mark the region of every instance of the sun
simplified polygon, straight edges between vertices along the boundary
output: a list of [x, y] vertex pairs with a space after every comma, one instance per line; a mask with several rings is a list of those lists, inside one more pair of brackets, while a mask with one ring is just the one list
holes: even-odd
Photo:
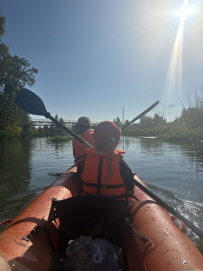
[[176, 11], [175, 10], [175, 15], [180, 18], [181, 21], [183, 21], [189, 16], [195, 12], [195, 11], [194, 7], [189, 5], [188, 2], [188, 0], [184, 0], [184, 2], [182, 6]]

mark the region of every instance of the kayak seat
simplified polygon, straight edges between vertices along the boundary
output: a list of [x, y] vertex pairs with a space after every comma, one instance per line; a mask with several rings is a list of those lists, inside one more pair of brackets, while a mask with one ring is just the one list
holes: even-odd
[[80, 196], [78, 197], [74, 197], [59, 201], [53, 200], [52, 202], [54, 209], [54, 213], [55, 217], [59, 218], [60, 223], [59, 230], [61, 235], [66, 239], [73, 240], [81, 235], [90, 236], [93, 238], [103, 238], [119, 246], [119, 247], [123, 247], [123, 243], [126, 227], [126, 223], [123, 216], [126, 216], [126, 203], [109, 197], [95, 196]]

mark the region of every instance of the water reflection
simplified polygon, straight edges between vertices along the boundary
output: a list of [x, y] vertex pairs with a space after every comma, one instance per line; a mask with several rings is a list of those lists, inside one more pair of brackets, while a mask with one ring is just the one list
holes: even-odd
[[190, 159], [191, 162], [201, 163], [202, 166], [203, 162], [203, 143], [201, 142], [194, 144], [189, 144], [185, 145], [185, 143], [182, 147], [183, 153], [183, 155], [187, 155]]
[[29, 189], [29, 184], [31, 177], [31, 166], [30, 162], [31, 150], [31, 142], [30, 140], [23, 142], [8, 141], [10, 142], [0, 142], [0, 200], [1, 218], [5, 219], [9, 217], [9, 216], [14, 210], [17, 214], [21, 210], [27, 200], [26, 197], [21, 198], [22, 194]]
[[144, 151], [149, 152], [154, 151], [152, 152], [156, 151], [161, 152], [163, 151], [163, 143], [155, 138], [141, 138], [140, 141], [140, 146], [143, 152]]
[[[22, 144], [21, 142], [9, 142], [1, 143], [0, 148], [1, 152], [0, 159], [0, 186], [2, 197], [10, 197], [15, 194], [23, 190], [26, 190], [30, 180], [31, 176], [30, 154], [31, 142], [27, 141]], [[0, 198], [0, 202], [3, 200]]]

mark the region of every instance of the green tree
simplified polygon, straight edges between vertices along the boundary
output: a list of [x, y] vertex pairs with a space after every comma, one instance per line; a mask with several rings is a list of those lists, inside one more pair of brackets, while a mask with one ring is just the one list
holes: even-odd
[[2, 43], [2, 37], [5, 32], [4, 28], [5, 24], [5, 17], [2, 17], [0, 12], [0, 59], [1, 63], [0, 68], [0, 132], [0, 138], [4, 138], [8, 137], [19, 136], [24, 132], [24, 134], [30, 132], [31, 126], [29, 115], [18, 107], [15, 103], [15, 98], [22, 88], [26, 86], [26, 85], [31, 87], [35, 82], [35, 75], [38, 71], [35, 67], [30, 67], [30, 63], [24, 58], [21, 58], [17, 56], [11, 56], [9, 51], [9, 47]]
[[203, 127], [203, 98], [198, 96], [196, 91], [195, 96], [195, 102], [193, 105], [189, 96], [188, 97], [188, 98], [190, 106], [186, 109], [182, 103], [183, 109], [181, 113], [181, 116], [174, 121], [174, 122], [187, 127], [188, 128], [193, 129]]
[[158, 116], [160, 115], [156, 114], [154, 116], [153, 122], [155, 127], [156, 126], [160, 126], [166, 123], [166, 119], [163, 118], [163, 116]]
[[140, 119], [140, 123], [141, 127], [152, 127], [154, 122], [153, 123], [153, 119], [151, 117], [147, 116], [143, 115], [145, 116], [142, 116]]

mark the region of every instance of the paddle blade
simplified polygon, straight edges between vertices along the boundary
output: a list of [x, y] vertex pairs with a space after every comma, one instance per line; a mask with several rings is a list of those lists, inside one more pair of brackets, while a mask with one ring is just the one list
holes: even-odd
[[47, 111], [43, 102], [36, 94], [31, 91], [27, 89], [22, 89], [22, 90], [17, 96], [15, 100], [16, 104], [22, 108], [22, 109], [30, 114], [39, 115], [43, 115], [44, 117], [47, 113]]

